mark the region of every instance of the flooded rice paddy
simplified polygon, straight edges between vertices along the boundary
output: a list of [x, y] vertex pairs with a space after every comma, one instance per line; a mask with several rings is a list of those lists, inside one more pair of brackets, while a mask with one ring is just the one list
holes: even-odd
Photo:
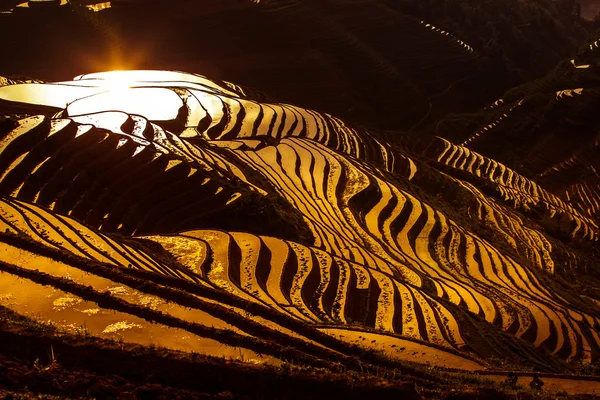
[[[552, 363], [549, 353], [568, 362], [593, 363], [600, 351], [598, 304], [574, 292], [562, 292], [547, 280], [555, 273], [560, 249], [539, 225], [528, 223], [523, 212], [535, 207], [543, 218], [570, 218], [572, 240], [597, 240], [600, 231], [596, 220], [539, 184], [467, 147], [488, 132], [484, 130], [459, 145], [439, 137], [416, 138], [361, 128], [325, 113], [281, 103], [257, 101], [250, 89], [198, 75], [165, 71], [115, 71], [77, 76], [73, 81], [0, 86], [0, 99], [24, 106], [49, 107], [56, 113], [20, 119], [0, 141], [0, 195], [0, 228], [16, 242], [25, 237], [44, 249], [103, 264], [96, 270], [8, 244], [0, 253], [11, 286], [19, 274], [34, 277], [24, 286], [40, 285], [47, 276], [64, 290], [52, 289], [30, 306], [65, 328], [84, 325], [94, 336], [115, 337], [178, 348], [255, 360], [260, 350], [293, 354], [305, 359], [336, 357], [367, 350], [393, 358], [469, 370], [484, 368], [485, 360], [508, 356], [538, 366]], [[5, 303], [30, 316], [26, 294], [4, 288]], [[241, 222], [240, 212], [260, 210], [270, 229]], [[578, 91], [560, 95], [560, 102], [586, 94]], [[94, 306], [100, 295], [107, 297], [106, 308]], [[488, 129], [509, 118], [509, 111]]]
[[[88, 335], [146, 345], [154, 345], [176, 350], [189, 351], [203, 354], [259, 363], [279, 363], [272, 357], [264, 356], [240, 347], [232, 347], [215, 340], [197, 336], [183, 330], [151, 322], [133, 315], [100, 307], [95, 303], [70, 293], [4, 272], [0, 272], [0, 304], [18, 313], [74, 334]], [[160, 311], [176, 317], [202, 323], [214, 328], [235, 329], [229, 325], [198, 310], [187, 309], [159, 298], [84, 272], [44, 257], [40, 257], [20, 249], [4, 249], [0, 250], [2, 262], [17, 262], [21, 265], [94, 288], [98, 292], [106, 292], [131, 304]]]

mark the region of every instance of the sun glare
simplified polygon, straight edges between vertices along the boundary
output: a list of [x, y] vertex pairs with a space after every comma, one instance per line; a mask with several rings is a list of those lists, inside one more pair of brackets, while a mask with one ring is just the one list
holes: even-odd
[[130, 74], [125, 71], [118, 70], [116, 71], [111, 71], [110, 79], [101, 79], [97, 80], [98, 85], [106, 88], [111, 91], [129, 89], [133, 84], [134, 80]]
[[110, 81], [108, 85], [110, 89], [104, 92], [77, 100], [67, 106], [67, 111], [69, 115], [80, 115], [106, 111], [112, 111], [117, 110], [132, 114], [140, 115], [150, 120], [171, 120], [176, 118], [179, 109], [183, 104], [180, 98], [173, 91], [163, 88], [129, 88], [126, 82], [118, 81], [113, 85]]

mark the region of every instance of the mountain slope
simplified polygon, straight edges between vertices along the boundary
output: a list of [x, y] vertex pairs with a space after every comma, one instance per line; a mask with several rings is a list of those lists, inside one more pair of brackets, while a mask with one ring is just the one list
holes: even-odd
[[[580, 253], [556, 241], [537, 220], [527, 216], [535, 209], [542, 216], [568, 218], [579, 226], [570, 234], [582, 241], [596, 241], [598, 228], [593, 218], [501, 164], [440, 138], [363, 129], [326, 114], [281, 103], [260, 102], [201, 76], [165, 72], [153, 73], [130, 71], [82, 76], [72, 82], [19, 84], [0, 87], [0, 98], [11, 107], [64, 110], [20, 120], [3, 135], [1, 193], [6, 196], [2, 207], [5, 241], [22, 249], [31, 239], [38, 243], [30, 252], [50, 247], [61, 252], [107, 263], [107, 250], [120, 269], [140, 269], [148, 281], [167, 282], [184, 291], [176, 296], [168, 287], [147, 287], [154, 294], [184, 306], [209, 311], [252, 336], [209, 328], [193, 316], [185, 319], [144, 306], [142, 311], [124, 301], [83, 288], [85, 281], [68, 283], [52, 268], [37, 272], [11, 258], [2, 270], [40, 283], [44, 281], [84, 299], [121, 312], [231, 344], [244, 342], [248, 351], [293, 358], [316, 366], [344, 360], [353, 350], [329, 335], [341, 328], [347, 340], [360, 334], [361, 329], [402, 340], [416, 340], [479, 363], [492, 365], [497, 357], [542, 370], [563, 370], [560, 359], [573, 363], [597, 363], [600, 348], [598, 296], [565, 286], [554, 275], [579, 261]], [[238, 207], [237, 218], [251, 217], [254, 209], [272, 210], [262, 215], [267, 225], [227, 219]], [[199, 290], [235, 307], [228, 311], [206, 299], [194, 300]], [[244, 314], [237, 305], [240, 301], [260, 307], [254, 317]], [[85, 271], [107, 277], [106, 267], [84, 267]], [[265, 346], [267, 336], [290, 347]], [[305, 234], [284, 238], [295, 229], [281, 225], [284, 221]], [[102, 236], [101, 232], [135, 236], [131, 239]], [[403, 358], [389, 347], [388, 354]]]

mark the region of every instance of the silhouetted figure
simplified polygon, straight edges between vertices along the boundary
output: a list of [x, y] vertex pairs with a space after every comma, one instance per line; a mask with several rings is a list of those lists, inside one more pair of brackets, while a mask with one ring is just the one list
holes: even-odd
[[537, 373], [533, 375], [533, 378], [529, 385], [532, 390], [535, 391], [541, 391], [542, 388], [544, 384], [544, 382], [540, 379], [538, 374]]
[[506, 387], [510, 388], [511, 389], [515, 389], [517, 385], [518, 378], [514, 372], [510, 372], [507, 374], [507, 378], [504, 383], [505, 383]]

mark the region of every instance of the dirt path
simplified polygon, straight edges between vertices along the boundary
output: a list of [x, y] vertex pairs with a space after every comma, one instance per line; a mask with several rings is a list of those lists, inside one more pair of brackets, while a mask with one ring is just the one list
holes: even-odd
[[[341, 339], [353, 343], [361, 343], [372, 349], [382, 351], [394, 359], [431, 365], [474, 373], [497, 382], [505, 381], [508, 372], [495, 372], [482, 370], [482, 365], [474, 361], [426, 344], [385, 335], [373, 333], [350, 331], [343, 329], [321, 329]], [[560, 392], [564, 391], [571, 395], [580, 394], [592, 394], [600, 396], [600, 377], [589, 377], [549, 374], [539, 373], [540, 378], [544, 383], [543, 390], [547, 392]], [[529, 383], [532, 379], [532, 373], [516, 372], [518, 379], [518, 384], [529, 389]]]
[[[600, 396], [600, 378], [582, 379], [583, 377], [576, 376], [572, 377], [564, 376], [555, 376], [543, 374], [539, 374], [540, 378], [544, 383], [543, 390], [549, 392], [560, 392], [564, 391], [571, 395], [578, 394], [594, 394]], [[522, 385], [528, 389], [533, 374], [518, 374], [518, 384]], [[503, 382], [506, 378], [506, 373], [500, 374], [496, 374], [480, 373], [483, 377], [491, 379], [498, 382]]]

